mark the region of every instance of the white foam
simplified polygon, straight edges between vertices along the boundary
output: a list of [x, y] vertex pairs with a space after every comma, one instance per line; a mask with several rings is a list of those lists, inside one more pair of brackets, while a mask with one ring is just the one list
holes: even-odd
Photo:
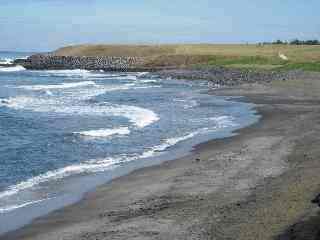
[[48, 77], [53, 76], [62, 77], [75, 78], [96, 79], [110, 78], [118, 79], [136, 79], [136, 77], [131, 75], [127, 75], [111, 74], [100, 70], [98, 71], [92, 71], [81, 69], [75, 69], [73, 70], [60, 70], [32, 71], [32, 72], [41, 74], [39, 75], [42, 76]]
[[199, 104], [197, 100], [193, 99], [173, 99], [174, 102], [179, 102], [184, 103], [182, 107], [185, 109], [188, 109], [193, 108], [199, 106]]
[[32, 205], [42, 202], [52, 199], [53, 198], [46, 198], [48, 199], [44, 199], [28, 202], [22, 204], [16, 205], [11, 205], [4, 208], [0, 208], [0, 213], [10, 212], [11, 211], [17, 209], [26, 207]]
[[24, 59], [24, 60], [29, 58], [29, 56], [24, 56], [22, 57], [18, 57], [18, 59]]
[[57, 180], [73, 175], [84, 173], [91, 173], [95, 172], [104, 171], [111, 166], [120, 161], [117, 159], [108, 158], [101, 161], [92, 161], [79, 164], [75, 165], [71, 165], [66, 167], [45, 173], [29, 179], [18, 184], [11, 186], [5, 191], [0, 193], [0, 199], [2, 198], [11, 196], [21, 191], [26, 190], [43, 183], [50, 181]]
[[[148, 109], [143, 108], [134, 106], [118, 105], [119, 106], [114, 106], [110, 107], [107, 111], [110, 111], [111, 114], [115, 116], [123, 116], [127, 118], [134, 124], [138, 127], [141, 128], [145, 127], [159, 120], [160, 119], [157, 114], [152, 111]], [[105, 109], [101, 111], [105, 112]]]
[[94, 115], [107, 116], [124, 117], [128, 119], [132, 123], [138, 127], [141, 128], [145, 127], [159, 120], [158, 115], [151, 110], [135, 106], [121, 105], [106, 103], [103, 105], [98, 104], [96, 105], [80, 105], [66, 104], [65, 99], [44, 98], [25, 96], [20, 96], [12, 98], [5, 99], [0, 102], [0, 106], [4, 106], [12, 108], [18, 110], [25, 110], [37, 112], [52, 112], [64, 114], [79, 115]]
[[149, 72], [140, 72], [136, 73], [137, 76], [140, 77], [147, 75]]
[[123, 128], [109, 129], [104, 129], [85, 131], [79, 132], [75, 132], [75, 134], [77, 134], [94, 138], [102, 138], [109, 137], [113, 135], [126, 135], [130, 134], [130, 130], [126, 127], [121, 127]]
[[33, 71], [36, 72], [43, 73], [43, 76], [76, 76], [82, 76], [90, 74], [90, 71], [81, 69], [76, 69], [72, 70], [55, 70], [37, 71]]
[[137, 76], [135, 75], [119, 75], [121, 76], [116, 76], [112, 77], [112, 79], [127, 80], [137, 80]]
[[210, 117], [191, 119], [189, 119], [190, 122], [197, 123], [204, 123], [213, 122], [213, 124], [212, 125], [216, 127], [214, 128], [232, 127], [236, 126], [236, 123], [234, 122], [234, 118], [230, 116], [224, 115], [222, 116]]
[[0, 59], [0, 63], [3, 64], [7, 64], [8, 65], [12, 64], [14, 60], [10, 58], [2, 58], [4, 59]]
[[185, 135], [184, 136], [169, 138], [162, 141], [163, 143], [159, 145], [153, 147], [149, 150], [143, 153], [140, 158], [147, 158], [152, 157], [160, 153], [161, 152], [163, 152], [169, 148], [179, 143], [180, 142], [190, 139], [193, 137], [202, 133], [204, 133], [205, 130], [207, 130], [207, 127], [206, 129], [202, 129]]
[[81, 69], [76, 69], [72, 70], [50, 70], [42, 71], [44, 70], [38, 71], [39, 70], [32, 71], [30, 72], [37, 73], [43, 77], [64, 77], [73, 79], [75, 78], [80, 79], [78, 78], [91, 80], [98, 79], [108, 78], [109, 74], [99, 71], [92, 71]]
[[54, 95], [50, 90], [46, 90], [45, 93], [49, 96], [53, 96]]
[[192, 100], [188, 101], [188, 104], [183, 105], [184, 110], [185, 109], [188, 109], [193, 108], [199, 106], [199, 104], [197, 100]]
[[154, 83], [159, 82], [157, 80], [153, 80], [149, 79], [151, 80], [139, 80], [139, 82], [144, 83]]
[[[221, 124], [209, 129], [210, 128], [203, 128], [187, 134], [182, 136], [170, 138], [163, 140], [161, 144], [153, 147], [139, 155], [135, 155], [129, 156], [124, 155], [112, 158], [99, 159], [86, 161], [86, 162], [69, 166], [42, 174], [38, 176], [31, 178], [16, 185], [11, 186], [5, 191], [0, 193], [0, 199], [5, 197], [9, 197], [20, 192], [31, 188], [38, 185], [51, 181], [62, 179], [69, 176], [85, 173], [93, 173], [100, 172], [117, 167], [117, 164], [127, 162], [153, 157], [154, 157], [164, 152], [171, 147], [181, 142], [185, 141], [194, 137], [201, 134], [206, 134], [211, 131], [215, 131], [218, 127], [219, 128], [225, 127], [231, 123], [230, 117], [226, 116], [212, 118], [212, 120], [220, 122]], [[33, 202], [15, 206], [10, 206], [1, 211], [8, 211], [13, 210], [17, 208], [22, 207], [29, 205]], [[103, 134], [106, 130], [102, 131], [97, 134], [92, 131], [86, 131], [89, 132], [89, 136], [92, 132], [95, 136]], [[127, 130], [128, 129], [124, 128], [117, 132], [123, 134], [127, 134]], [[112, 132], [112, 128], [106, 131], [110, 136]], [[113, 128], [114, 132], [116, 132]]]
[[214, 121], [215, 123], [216, 128], [235, 127], [234, 126], [238, 125], [234, 122], [234, 118], [230, 116], [218, 116], [214, 117], [208, 118], [209, 121]]
[[0, 72], [14, 72], [27, 70], [22, 66], [18, 65], [17, 66], [9, 67], [0, 67]]
[[158, 153], [165, 150], [181, 141], [188, 139], [196, 135], [198, 133], [192, 133], [181, 137], [171, 138], [164, 140], [163, 144], [153, 147], [149, 150], [145, 152], [140, 155], [130, 156], [121, 156], [114, 158], [109, 158], [93, 160], [90, 160], [80, 164], [71, 165], [66, 167], [45, 173], [29, 179], [18, 184], [11, 186], [5, 191], [0, 193], [0, 199], [2, 198], [11, 196], [21, 191], [26, 190], [46, 182], [51, 181], [62, 179], [69, 176], [74, 175], [85, 173], [90, 173], [101, 172], [110, 169], [117, 166], [115, 164], [133, 161], [135, 160], [152, 157]]
[[80, 87], [89, 86], [94, 86], [95, 84], [95, 82], [91, 81], [83, 81], [79, 82], [75, 82], [65, 83], [53, 85], [36, 85], [20, 86], [17, 88], [22, 88], [28, 90], [39, 90], [56, 89], [63, 89]]
[[190, 133], [183, 136], [170, 138], [163, 141], [163, 143], [157, 146], [153, 147], [149, 150], [143, 153], [141, 157], [142, 158], [147, 158], [152, 157], [159, 153], [164, 151], [180, 142], [185, 141], [194, 137], [198, 135], [205, 134], [216, 131], [216, 130], [228, 127], [236, 126], [237, 125], [233, 122], [233, 118], [232, 118], [228, 116], [221, 116], [217, 117], [213, 117], [205, 120], [208, 121], [215, 121], [215, 123], [214, 127], [208, 128], [203, 128]]

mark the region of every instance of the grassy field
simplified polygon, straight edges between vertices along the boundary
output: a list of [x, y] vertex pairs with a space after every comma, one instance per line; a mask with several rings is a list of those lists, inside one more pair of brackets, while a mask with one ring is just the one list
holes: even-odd
[[[301, 45], [297, 46], [293, 45], [253, 45], [201, 44], [183, 44], [179, 45], [85, 45], [71, 46], [59, 49], [53, 53], [57, 55], [74, 56], [130, 56], [145, 57], [147, 66], [189, 66], [193, 65], [202, 66], [210, 66], [214, 65], [238, 68], [261, 69], [279, 69], [302, 69], [312, 71], [320, 71], [320, 46]], [[283, 54], [288, 57], [287, 61], [283, 60], [279, 57], [279, 53]]]

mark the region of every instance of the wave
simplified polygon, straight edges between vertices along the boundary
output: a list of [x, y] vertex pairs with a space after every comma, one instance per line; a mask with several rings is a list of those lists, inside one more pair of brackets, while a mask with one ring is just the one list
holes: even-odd
[[[99, 76], [107, 79], [111, 78], [110, 79], [129, 80], [138, 80], [138, 78], [139, 78], [147, 74], [148, 74], [148, 72], [144, 72], [130, 73], [125, 73], [115, 74], [113, 73], [100, 71], [100, 73], [104, 73], [97, 76]], [[140, 83], [140, 80], [139, 81]]]
[[30, 72], [37, 73], [42, 77], [61, 77], [74, 78], [93, 79], [99, 79], [109, 77], [107, 76], [111, 75], [104, 72], [98, 71], [92, 71], [81, 69], [76, 69], [72, 70], [40, 70], [42, 71], [35, 70]]
[[81, 82], [77, 82], [65, 83], [54, 85], [34, 85], [24, 86], [20, 86], [17, 88], [22, 88], [28, 90], [39, 90], [56, 89], [61, 89], [74, 88], [78, 87], [91, 86], [96, 85], [95, 82], [91, 81], [83, 81]]
[[153, 157], [160, 152], [162, 152], [175, 145], [180, 142], [187, 140], [201, 133], [201, 131], [196, 131], [180, 137], [170, 138], [163, 141], [163, 143], [157, 146], [152, 147], [151, 149], [147, 151], [142, 154], [141, 158], [146, 158]]
[[215, 117], [211, 117], [206, 120], [209, 121], [213, 121], [215, 124], [215, 128], [222, 128], [229, 127], [233, 127], [237, 126], [237, 123], [234, 122], [234, 118], [230, 116], [217, 116]]
[[11, 196], [21, 191], [26, 190], [43, 183], [50, 181], [58, 180], [73, 175], [85, 173], [91, 173], [103, 171], [107, 170], [111, 166], [117, 163], [120, 163], [118, 159], [107, 158], [102, 161], [90, 161], [82, 163], [76, 165], [72, 165], [45, 173], [29, 179], [18, 184], [11, 186], [5, 191], [0, 193], [0, 199], [2, 198]]
[[[115, 79], [128, 80], [137, 80], [147, 74], [149, 73], [147, 72], [139, 72], [135, 73], [130, 73], [117, 75], [113, 74], [106, 75], [107, 77]], [[143, 80], [139, 80], [139, 82], [143, 82]], [[153, 80], [149, 81], [151, 82], [152, 81], [153, 83]]]
[[65, 99], [71, 98], [74, 100], [84, 101], [85, 100], [89, 100], [97, 96], [102, 95], [108, 92], [119, 91], [123, 91], [133, 89], [135, 89], [134, 84], [113, 85], [111, 85], [105, 86], [96, 84], [94, 85], [93, 85], [89, 88], [80, 88], [76, 90], [73, 89], [73, 90], [69, 92], [65, 92], [67, 95], [64, 96]]
[[144, 83], [156, 83], [159, 81], [155, 80], [150, 80], [152, 79], [148, 80], [139, 80], [139, 82]]
[[[2, 198], [9, 197], [20, 192], [47, 182], [53, 181], [76, 175], [87, 173], [95, 173], [113, 169], [121, 163], [131, 162], [136, 160], [149, 158], [158, 156], [166, 152], [170, 148], [182, 142], [202, 134], [207, 134], [208, 132], [215, 131], [219, 128], [233, 125], [232, 119], [228, 116], [219, 116], [211, 119], [213, 121], [219, 122], [220, 124], [212, 128], [203, 128], [181, 136], [164, 139], [161, 144], [152, 147], [140, 154], [128, 155], [119, 155], [118, 157], [90, 160], [83, 163], [67, 166], [66, 167], [48, 172], [29, 179], [20, 183], [9, 187], [6, 191], [0, 192], [0, 199]], [[95, 130], [76, 133], [87, 136], [102, 137], [110, 136], [114, 134], [129, 134], [130, 132], [128, 128], [124, 127], [125, 128]], [[0, 213], [3, 212], [9, 211], [47, 200], [46, 198], [38, 201], [29, 202], [0, 209]]]
[[120, 79], [118, 80], [135, 80], [133, 81], [137, 80], [137, 76], [135, 75], [131, 75], [125, 74], [127, 75], [122, 75], [111, 77], [109, 77], [116, 80]]
[[48, 77], [52, 76], [63, 77], [75, 78], [73, 77], [80, 78], [78, 77], [85, 78], [98, 78], [96, 79], [104, 78], [108, 79], [110, 78], [115, 79], [132, 80], [136, 80], [139, 75], [139, 73], [135, 74], [118, 74], [110, 73], [102, 71], [95, 71], [80, 69], [75, 69], [71, 70], [59, 70], [31, 71], [40, 74], [40, 76]]
[[237, 125], [233, 122], [233, 118], [232, 118], [228, 116], [218, 116], [220, 117], [215, 117], [207, 119], [208, 122], [208, 120], [215, 121], [215, 124], [216, 123], [214, 127], [207, 128], [203, 128], [190, 133], [183, 136], [170, 138], [164, 140], [163, 143], [157, 146], [153, 147], [149, 150], [143, 153], [141, 157], [142, 158], [152, 157], [159, 152], [160, 152], [164, 151], [180, 142], [185, 141], [194, 137], [198, 135], [207, 134], [211, 132], [213, 132], [223, 128], [236, 126]]
[[185, 109], [188, 109], [193, 108], [199, 106], [199, 104], [197, 100], [193, 99], [173, 99], [174, 102], [178, 102], [185, 103], [181, 106]]
[[195, 123], [208, 123], [213, 122], [214, 128], [234, 127], [237, 126], [237, 123], [235, 122], [233, 117], [226, 115], [221, 115], [223, 116], [209, 117], [210, 118], [204, 117], [206, 118], [191, 119], [188, 121]]
[[150, 73], [148, 72], [137, 72], [136, 74], [138, 77], [142, 77]]
[[46, 90], [45, 93], [45, 94], [49, 96], [53, 96], [54, 95], [50, 90]]
[[76, 82], [66, 83], [51, 85], [23, 85], [18, 87], [7, 85], [10, 87], [36, 91], [44, 91], [49, 97], [54, 95], [50, 90], [65, 90], [72, 89], [72, 91], [64, 91], [62, 96], [60, 94], [60, 103], [64, 100], [66, 101], [66, 105], [68, 100], [80, 100], [78, 101], [88, 100], [99, 95], [106, 94], [104, 93], [115, 91], [120, 91], [140, 88], [133, 83], [124, 84], [120, 85], [110, 85], [106, 86], [97, 84], [93, 81], [82, 81], [80, 82]]
[[25, 110], [37, 112], [53, 112], [62, 114], [81, 115], [91, 115], [106, 116], [123, 117], [129, 119], [129, 121], [138, 127], [143, 128], [159, 120], [158, 115], [151, 110], [135, 106], [123, 105], [112, 104], [105, 102], [103, 104], [85, 105], [75, 105], [70, 102], [63, 102], [63, 100], [56, 99], [50, 98], [40, 98], [25, 96], [21, 96], [17, 97], [0, 100], [0, 106], [3, 106], [15, 109], [16, 110]]
[[121, 127], [123, 128], [111, 129], [106, 129], [92, 130], [79, 132], [75, 132], [74, 134], [78, 134], [84, 136], [95, 138], [103, 138], [108, 137], [114, 135], [126, 135], [130, 134], [130, 130], [126, 127]]
[[34, 201], [27, 202], [22, 204], [15, 205], [11, 205], [4, 208], [0, 208], [0, 213], [10, 212], [10, 211], [21, 208], [36, 204], [42, 202], [52, 199], [53, 198], [45, 198], [47, 199], [42, 199]]
[[64, 76], [68, 77], [79, 76], [86, 76], [91, 73], [90, 71], [81, 69], [75, 69], [73, 70], [53, 70], [37, 71], [33, 71], [31, 72], [36, 72], [41, 73], [41, 76]]
[[14, 59], [8, 58], [2, 58], [4, 59], [0, 59], [0, 64], [5, 64], [9, 65], [13, 63]]
[[93, 173], [106, 171], [111, 169], [115, 167], [120, 163], [122, 163], [153, 157], [157, 155], [180, 142], [184, 141], [193, 137], [203, 132], [203, 128], [201, 130], [190, 133], [181, 137], [171, 138], [164, 140], [162, 144], [153, 147], [139, 155], [125, 156], [127, 155], [111, 158], [100, 159], [94, 160], [90, 160], [83, 163], [72, 165], [59, 169], [48, 172], [29, 179], [18, 184], [11, 186], [5, 191], [0, 193], [0, 199], [2, 198], [11, 196], [21, 191], [29, 189], [33, 187], [49, 181], [53, 181], [65, 178], [74, 175], [86, 173]]
[[22, 66], [18, 65], [17, 66], [9, 67], [0, 67], [0, 72], [15, 72], [27, 70]]

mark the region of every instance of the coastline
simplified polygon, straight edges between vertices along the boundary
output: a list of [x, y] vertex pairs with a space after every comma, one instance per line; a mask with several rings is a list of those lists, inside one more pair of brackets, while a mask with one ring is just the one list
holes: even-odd
[[[293, 80], [281, 81], [274, 84], [262, 85], [257, 84], [214, 90], [214, 95], [237, 96], [244, 96], [247, 101], [258, 104], [258, 113], [263, 116], [259, 123], [238, 131], [238, 135], [228, 138], [210, 141], [199, 145], [187, 156], [155, 166], [137, 170], [130, 174], [119, 178], [87, 194], [83, 200], [73, 205], [54, 212], [45, 217], [37, 219], [30, 225], [1, 237], [1, 239], [172, 239], [270, 239], [282, 233], [302, 216], [307, 217], [306, 212], [317, 209], [309, 202], [317, 190], [316, 181], [316, 163], [314, 158], [319, 154], [316, 149], [308, 151], [308, 159], [301, 163], [299, 154], [305, 155], [309, 144], [320, 140], [308, 122], [317, 127], [317, 106], [320, 101], [318, 95], [310, 95], [315, 89], [313, 85], [307, 86], [303, 82], [302, 89], [298, 89], [294, 86], [288, 91], [287, 85]], [[310, 185], [301, 185], [300, 192], [305, 193], [297, 201], [290, 198], [284, 205], [280, 202], [285, 200], [282, 195], [287, 196], [296, 195], [299, 191], [290, 191], [290, 184], [295, 181], [299, 184], [306, 180]], [[308, 169], [308, 177], [302, 180], [300, 175]], [[302, 134], [309, 141], [303, 142], [298, 136]], [[294, 149], [299, 142], [299, 151]], [[283, 209], [292, 209], [286, 214]], [[267, 231], [265, 222], [271, 228]]]

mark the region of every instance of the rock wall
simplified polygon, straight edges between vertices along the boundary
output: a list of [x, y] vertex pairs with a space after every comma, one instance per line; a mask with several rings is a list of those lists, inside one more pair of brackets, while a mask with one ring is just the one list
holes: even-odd
[[80, 69], [93, 70], [116, 71], [138, 71], [145, 70], [144, 66], [144, 62], [143, 58], [133, 57], [111, 57], [107, 56], [99, 57], [88, 57], [84, 56], [79, 57], [75, 56], [64, 56], [44, 55], [39, 55], [34, 55], [25, 60], [21, 59], [16, 60], [15, 63], [21, 65], [27, 69], [37, 70], [52, 69]]

